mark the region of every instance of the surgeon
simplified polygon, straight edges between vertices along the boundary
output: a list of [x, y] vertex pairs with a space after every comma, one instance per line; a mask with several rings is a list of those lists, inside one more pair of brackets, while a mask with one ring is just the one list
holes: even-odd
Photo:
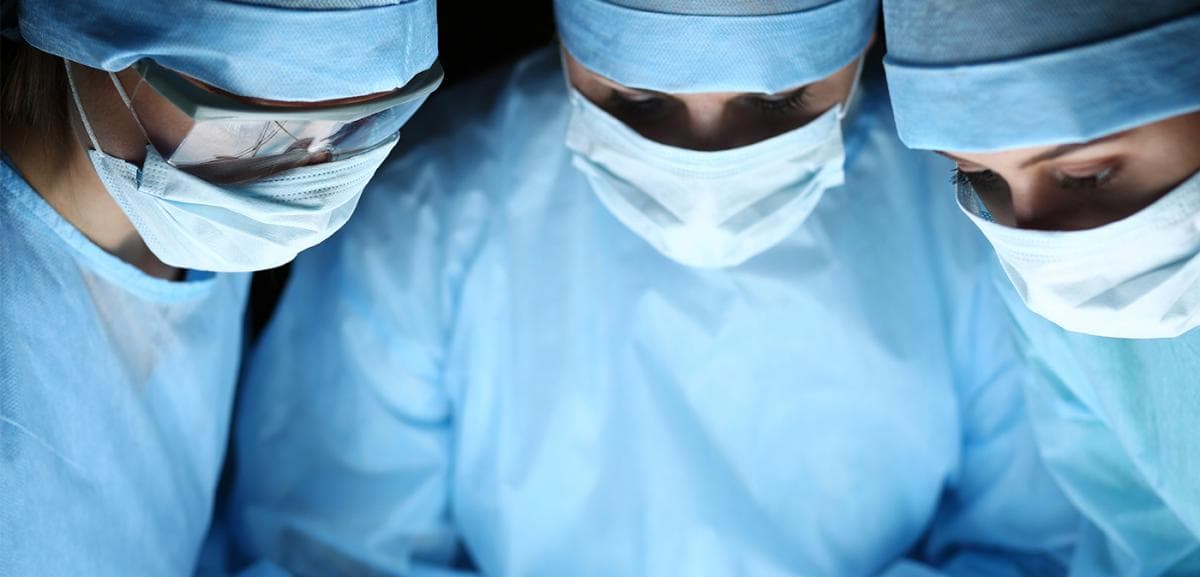
[[901, 139], [911, 147], [936, 151], [956, 161], [957, 203], [991, 242], [1008, 277], [998, 279], [1040, 376], [1027, 389], [1039, 445], [1057, 479], [1089, 521], [1073, 566], [1077, 575], [1200, 575], [1200, 329], [1200, 136], [1200, 65], [1195, 47], [1200, 34], [1200, 1], [1076, 2], [886, 0], [887, 75]]
[[878, 5], [868, 0], [795, 0], [765, 3], [565, 0], [555, 4], [562, 46], [543, 50], [444, 99], [412, 129], [423, 143], [382, 168], [355, 220], [330, 241], [300, 256], [278, 311], [247, 371], [238, 416], [236, 477], [229, 517], [243, 563], [278, 565], [300, 575], [793, 575], [802, 576], [1059, 575], [1079, 521], [1037, 455], [1019, 391], [1027, 369], [1019, 361], [1004, 311], [981, 272], [987, 248], [958, 214], [930, 192], [948, 174], [948, 161], [907, 151], [896, 138], [873, 42]]
[[0, 576], [67, 575], [191, 575], [209, 521], [228, 436], [250, 271], [278, 266], [333, 233], [352, 213], [365, 184], [397, 141], [397, 131], [439, 82], [434, 1], [261, 1], [25, 0], [5, 3], [0, 181]]

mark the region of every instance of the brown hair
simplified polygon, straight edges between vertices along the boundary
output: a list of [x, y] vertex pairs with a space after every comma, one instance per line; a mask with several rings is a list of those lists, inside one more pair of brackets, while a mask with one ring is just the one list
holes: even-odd
[[41, 51], [22, 42], [12, 42], [5, 40], [0, 58], [0, 123], [7, 127], [22, 129], [27, 136], [40, 142], [43, 153], [53, 158], [61, 158], [69, 149], [69, 144], [73, 141], [68, 104], [69, 90], [62, 58]]

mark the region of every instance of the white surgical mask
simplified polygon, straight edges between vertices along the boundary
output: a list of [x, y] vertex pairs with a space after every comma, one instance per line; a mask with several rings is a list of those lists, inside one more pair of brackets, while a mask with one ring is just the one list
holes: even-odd
[[991, 222], [975, 190], [965, 183], [958, 188], [959, 205], [993, 244], [1003, 268], [1028, 308], [1070, 331], [1116, 338], [1172, 338], [1200, 325], [1200, 172], [1146, 208], [1122, 220], [1093, 229], [1061, 232], [1017, 229]]
[[697, 151], [668, 146], [647, 139], [589, 101], [568, 84], [573, 109], [565, 144], [575, 153], [573, 164], [586, 175], [593, 191], [616, 218], [667, 257], [687, 266], [712, 268], [735, 266], [779, 243], [799, 227], [811, 213], [826, 190], [842, 185], [844, 154], [841, 129], [845, 106], [838, 104], [805, 126], [748, 146], [718, 151]]
[[68, 65], [68, 77], [81, 121], [94, 148], [87, 153], [100, 179], [154, 255], [165, 264], [179, 268], [224, 272], [242, 272], [267, 269], [292, 261], [298, 253], [325, 240], [348, 221], [365, 187], [397, 141], [398, 137], [371, 150], [344, 159], [286, 170], [270, 177], [235, 186], [218, 186], [186, 173], [167, 163], [152, 146], [148, 146], [142, 168], [102, 151], [80, 100]]

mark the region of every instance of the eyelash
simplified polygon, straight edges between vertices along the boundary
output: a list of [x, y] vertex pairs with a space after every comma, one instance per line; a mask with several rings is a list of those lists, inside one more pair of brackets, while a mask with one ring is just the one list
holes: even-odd
[[807, 109], [809, 102], [809, 95], [808, 91], [802, 89], [782, 99], [768, 99], [756, 97], [751, 97], [751, 102], [761, 113], [769, 115], [780, 115], [802, 110]]
[[[615, 91], [611, 91], [608, 96], [606, 104], [611, 109], [619, 114], [647, 119], [662, 115], [666, 112], [671, 103], [662, 98], [630, 99]], [[755, 97], [750, 97], [749, 101], [761, 114], [770, 116], [777, 115], [784, 115], [806, 109], [809, 103], [809, 95], [807, 90], [801, 90], [785, 98], [774, 100]]]
[[621, 114], [638, 117], [652, 117], [662, 114], [669, 104], [663, 98], [655, 97], [640, 99], [633, 99], [625, 97], [616, 91], [611, 91], [608, 96], [606, 104], [611, 109]]
[[1064, 189], [1081, 190], [1094, 190], [1102, 187], [1108, 183], [1112, 178], [1114, 174], [1114, 169], [1110, 167], [1090, 176], [1081, 178], [1062, 175], [1057, 176]]
[[1004, 180], [991, 170], [987, 170], [975, 172], [966, 172], [956, 167], [951, 170], [951, 183], [957, 186], [968, 185], [978, 189], [1004, 184]]
[[[1003, 180], [995, 173], [989, 170], [974, 172], [965, 172], [956, 167], [952, 170], [951, 183], [957, 186], [964, 185], [969, 185], [977, 189], [984, 189], [1004, 184]], [[1059, 175], [1058, 180], [1064, 189], [1075, 190], [1094, 190], [1104, 187], [1113, 177], [1115, 170], [1110, 168], [1091, 176], [1082, 178]]]

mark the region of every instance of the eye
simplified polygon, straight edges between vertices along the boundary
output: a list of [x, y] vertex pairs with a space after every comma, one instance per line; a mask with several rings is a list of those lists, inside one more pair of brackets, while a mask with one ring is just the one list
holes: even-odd
[[669, 97], [651, 94], [628, 95], [616, 90], [611, 90], [605, 100], [605, 108], [609, 109], [614, 115], [639, 120], [646, 120], [653, 119], [663, 116], [673, 108], [674, 103]]
[[951, 170], [951, 183], [957, 186], [969, 185], [979, 191], [984, 191], [993, 190], [1006, 184], [1003, 178], [991, 170], [971, 171], [965, 171], [957, 167]]
[[805, 87], [797, 90], [779, 95], [753, 95], [744, 97], [745, 101], [749, 103], [764, 116], [772, 116], [785, 115], [795, 112], [807, 110], [810, 97]]
[[1116, 166], [1106, 166], [1093, 169], [1093, 171], [1081, 170], [1060, 169], [1055, 172], [1055, 177], [1064, 189], [1077, 190], [1094, 190], [1102, 187], [1112, 180], [1116, 172]]

